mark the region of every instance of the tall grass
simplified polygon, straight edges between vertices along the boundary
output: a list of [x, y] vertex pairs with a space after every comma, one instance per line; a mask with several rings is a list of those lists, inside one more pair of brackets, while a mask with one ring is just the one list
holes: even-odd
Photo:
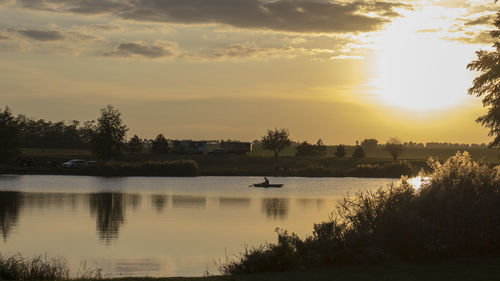
[[[31, 258], [25, 258], [18, 254], [16, 255], [7, 256], [0, 254], [0, 280], [23, 281], [29, 280], [44, 281], [51, 281], [70, 280], [70, 271], [66, 259], [62, 257], [57, 257], [49, 258], [46, 256], [38, 256]], [[79, 280], [97, 280], [102, 279], [101, 270], [99, 269], [90, 269], [84, 264], [77, 274], [76, 279]]]
[[458, 153], [442, 164], [432, 159], [427, 162], [431, 169], [426, 181], [417, 190], [403, 178], [401, 184], [380, 188], [374, 191], [362, 191], [351, 197], [344, 198], [338, 205], [330, 220], [314, 225], [312, 236], [302, 239], [293, 233], [278, 231], [278, 242], [245, 250], [238, 259], [229, 260], [219, 266], [220, 273], [233, 274], [285, 270], [342, 264], [364, 264], [390, 260], [405, 261], [432, 260], [469, 255], [500, 254], [500, 177], [499, 168], [491, 168], [484, 164], [472, 161], [468, 152]]
[[25, 258], [19, 255], [7, 256], [0, 255], [0, 280], [39, 280], [43, 281], [47, 280], [65, 280], [69, 279], [69, 271], [66, 260], [60, 257], [54, 258], [50, 258], [38, 256], [33, 258]]

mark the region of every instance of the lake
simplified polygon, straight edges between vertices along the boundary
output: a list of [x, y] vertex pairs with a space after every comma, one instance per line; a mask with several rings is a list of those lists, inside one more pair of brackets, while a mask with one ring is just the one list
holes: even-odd
[[16, 176], [2, 175], [0, 179], [0, 251], [3, 255], [18, 254], [28, 257], [39, 255], [66, 257], [73, 274], [77, 272], [83, 261], [91, 268], [102, 268], [105, 277], [128, 276], [201, 276], [205, 274], [218, 274], [216, 263], [236, 256], [247, 247], [258, 246], [264, 243], [276, 241], [276, 228], [286, 229], [303, 237], [312, 233], [313, 224], [326, 220], [334, 209], [337, 201], [347, 194], [363, 189], [370, 189], [400, 181], [396, 179], [336, 178], [299, 178], [291, 177], [269, 178], [272, 183], [281, 183], [285, 186], [280, 189], [250, 188], [249, 185], [264, 180], [258, 177], [201, 177], [187, 178], [131, 177], [109, 178], [81, 176]]

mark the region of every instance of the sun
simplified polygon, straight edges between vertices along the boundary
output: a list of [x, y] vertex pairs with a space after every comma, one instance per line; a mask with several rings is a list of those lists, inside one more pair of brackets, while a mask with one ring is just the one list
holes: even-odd
[[[446, 32], [438, 28], [447, 28], [443, 23], [436, 22], [428, 11], [416, 11], [397, 21], [381, 34], [376, 45], [377, 55], [375, 70], [375, 77], [371, 84], [377, 97], [385, 103], [399, 108], [415, 110], [435, 110], [452, 107], [464, 101], [467, 97], [467, 89], [471, 86], [472, 76], [465, 68], [474, 53], [470, 46], [446, 39]], [[434, 29], [428, 28], [434, 26]]]

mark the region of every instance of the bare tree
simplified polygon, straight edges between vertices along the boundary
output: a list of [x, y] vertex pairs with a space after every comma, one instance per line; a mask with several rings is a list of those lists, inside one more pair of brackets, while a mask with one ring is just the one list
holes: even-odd
[[405, 148], [405, 146], [401, 141], [401, 140], [395, 137], [392, 137], [386, 142], [385, 147], [386, 151], [388, 151], [391, 155], [393, 158], [395, 162], [398, 158], [403, 152]]

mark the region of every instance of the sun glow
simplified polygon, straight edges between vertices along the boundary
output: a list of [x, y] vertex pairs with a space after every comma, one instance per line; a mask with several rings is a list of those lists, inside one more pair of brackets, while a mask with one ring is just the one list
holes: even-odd
[[[467, 97], [467, 89], [471, 86], [472, 76], [466, 69], [466, 65], [473, 57], [475, 47], [468, 46], [444, 38], [448, 27], [445, 23], [441, 9], [414, 11], [394, 23], [384, 31], [376, 45], [378, 52], [376, 63], [376, 72], [372, 84], [378, 97], [386, 103], [401, 108], [416, 110], [434, 110], [454, 106], [464, 101]], [[443, 30], [435, 30], [438, 26]]]

